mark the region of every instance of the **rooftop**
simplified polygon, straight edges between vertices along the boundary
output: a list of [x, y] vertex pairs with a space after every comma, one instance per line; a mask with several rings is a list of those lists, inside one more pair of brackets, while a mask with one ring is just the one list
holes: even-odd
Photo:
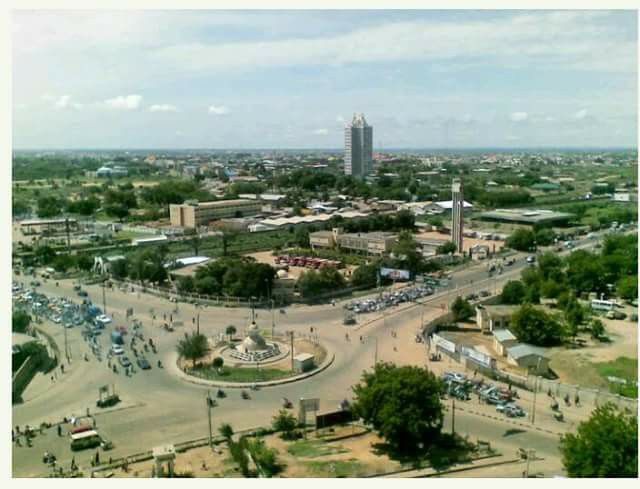
[[516, 340], [516, 338], [510, 330], [506, 329], [497, 329], [493, 331], [493, 334], [497, 341], [500, 342], [511, 340]]
[[541, 357], [545, 357], [545, 349], [537, 347], [527, 344], [519, 344], [507, 349], [507, 352], [510, 357], [516, 360], [524, 357], [532, 355], [536, 355]]
[[573, 217], [573, 214], [548, 210], [530, 209], [497, 209], [493, 211], [483, 212], [480, 216], [481, 219], [506, 221], [530, 223], [533, 224], [548, 221], [564, 221]]

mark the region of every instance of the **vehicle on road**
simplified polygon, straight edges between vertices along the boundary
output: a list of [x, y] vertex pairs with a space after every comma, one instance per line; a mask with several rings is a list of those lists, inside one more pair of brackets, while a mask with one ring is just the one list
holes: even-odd
[[71, 450], [75, 451], [90, 448], [94, 448], [100, 446], [102, 440], [97, 431], [93, 430], [89, 430], [87, 431], [83, 431], [79, 433], [71, 434]]
[[151, 369], [151, 366], [147, 359], [145, 357], [139, 356], [137, 359], [137, 363], [140, 369], [145, 370]]
[[81, 297], [87, 297], [88, 295], [88, 293], [87, 292], [83, 290], [79, 290], [77, 293], [78, 296]]
[[120, 355], [124, 354], [124, 349], [122, 345], [117, 344], [113, 344], [111, 348], [111, 350], [112, 354], [116, 355]]
[[248, 392], [244, 390], [242, 390], [241, 395], [242, 399], [249, 399], [250, 397]]
[[527, 255], [526, 261], [529, 265], [533, 265], [534, 264], [536, 260], [535, 256], [531, 255], [529, 255], [528, 257]]
[[119, 362], [123, 368], [126, 368], [131, 366], [131, 362], [127, 356], [124, 355], [119, 357]]
[[100, 314], [102, 315], [98, 315], [95, 320], [100, 323], [104, 325], [108, 324], [112, 322], [112, 319], [108, 316], [104, 314]]
[[487, 290], [483, 290], [479, 292], [480, 297], [487, 297], [491, 295], [491, 293]]

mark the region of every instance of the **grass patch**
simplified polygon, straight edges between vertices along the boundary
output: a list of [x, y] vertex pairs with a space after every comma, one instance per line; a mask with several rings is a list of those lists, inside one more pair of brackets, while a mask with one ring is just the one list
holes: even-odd
[[305, 462], [305, 464], [310, 472], [315, 476], [324, 477], [357, 477], [366, 475], [366, 468], [362, 463], [355, 459], [351, 459], [347, 460], [323, 461]]
[[296, 457], [301, 457], [312, 458], [340, 453], [345, 453], [348, 451], [340, 446], [331, 446], [320, 440], [301, 440], [291, 444], [287, 450], [290, 454]]
[[[594, 364], [598, 372], [608, 383], [610, 391], [626, 397], [638, 398], [637, 378], [638, 360], [627, 357], [617, 357], [614, 361], [597, 363]], [[606, 377], [616, 377], [626, 380], [627, 384], [621, 384], [614, 382], [609, 382]]]
[[206, 366], [193, 369], [189, 369], [188, 373], [197, 377], [209, 380], [214, 380], [230, 382], [254, 382], [274, 380], [285, 378], [293, 374], [289, 371], [276, 369], [262, 368], [258, 369], [254, 368], [246, 368], [224, 367], [220, 372], [211, 366]]

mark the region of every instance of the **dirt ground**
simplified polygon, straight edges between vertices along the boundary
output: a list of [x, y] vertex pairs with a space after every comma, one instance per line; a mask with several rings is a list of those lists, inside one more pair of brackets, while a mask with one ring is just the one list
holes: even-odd
[[[278, 458], [286, 465], [281, 477], [334, 477], [344, 470], [351, 472], [351, 476], [379, 473], [391, 471], [400, 467], [398, 462], [390, 460], [386, 455], [376, 454], [373, 445], [381, 443], [381, 439], [373, 433], [365, 433], [353, 437], [331, 442], [326, 442], [312, 434], [308, 434], [307, 442], [315, 448], [311, 451], [318, 451], [307, 456], [298, 455], [294, 456], [288, 452], [288, 448], [295, 444], [305, 443], [300, 441], [294, 442], [284, 441], [276, 434], [265, 438], [267, 445], [278, 450]], [[361, 433], [362, 429], [349, 426], [335, 427], [333, 433], [326, 433], [331, 438]], [[348, 469], [336, 469], [334, 462], [348, 464]], [[321, 455], [324, 450], [327, 454]]]
[[[613, 320], [602, 317], [601, 318], [611, 342], [603, 343], [593, 340], [586, 333], [579, 336], [588, 342], [584, 348], [570, 350], [565, 348], [553, 348], [549, 350], [551, 360], [550, 365], [562, 382], [587, 386], [606, 387], [608, 383], [598, 373], [592, 363], [607, 362], [612, 361], [619, 357], [638, 358], [638, 324], [627, 319], [622, 320]], [[630, 307], [626, 307], [622, 310], [629, 315], [635, 310]]]

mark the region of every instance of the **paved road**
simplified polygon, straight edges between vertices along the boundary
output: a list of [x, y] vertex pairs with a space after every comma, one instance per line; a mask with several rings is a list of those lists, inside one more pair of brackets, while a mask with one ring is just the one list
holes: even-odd
[[[25, 404], [13, 406], [13, 425], [35, 425], [44, 420], [57, 421], [63, 417], [84, 413], [88, 406], [93, 413], [99, 385], [114, 383], [123, 401], [120, 410], [96, 414], [96, 419], [101, 433], [113, 441], [116, 447], [111, 453], [114, 457], [146, 450], [164, 443], [182, 441], [205, 436], [208, 428], [205, 406], [206, 388], [181, 381], [167, 369], [156, 369], [156, 357], [168, 365], [174, 357], [175, 344], [183, 331], [167, 332], [158, 326], [163, 314], [185, 321], [185, 332], [193, 329], [191, 318], [198, 313], [193, 305], [179, 304], [177, 313], [173, 313], [174, 304], [150, 295], [109, 290], [107, 294], [107, 311], [114, 316], [114, 324], [123, 325], [126, 308], [133, 307], [136, 317], [142, 320], [144, 337], [152, 337], [159, 348], [158, 356], [148, 355], [153, 367], [150, 371], [138, 371], [130, 377], [114, 373], [92, 356], [89, 362], [82, 361], [82, 355], [89, 350], [76, 328], [68, 330], [68, 341], [72, 359], [64, 374], [54, 382], [42, 377], [25, 391]], [[252, 400], [242, 400], [239, 391], [230, 390], [214, 411], [214, 427], [227, 421], [237, 429], [266, 425], [281, 406], [281, 398], [320, 397], [323, 407], [337, 406], [340, 400], [351, 397], [351, 386], [358, 381], [362, 371], [373, 366], [376, 341], [357, 341], [356, 334], [377, 339], [378, 359], [403, 363], [404, 352], [425, 347], [411, 342], [423, 316], [425, 321], [442, 314], [441, 304], [450, 304], [456, 296], [484, 290], [499, 291], [506, 280], [516, 278], [525, 265], [522, 254], [518, 254], [518, 261], [501, 275], [488, 280], [485, 265], [478, 265], [453, 274], [449, 289], [428, 298], [424, 307], [401, 305], [376, 321], [351, 334], [351, 341], [344, 340], [347, 327], [342, 325], [343, 311], [341, 305], [297, 306], [288, 308], [285, 314], [275, 313], [276, 331], [293, 330], [300, 334], [307, 334], [311, 326], [315, 327], [323, 345], [335, 355], [335, 362], [329, 369], [305, 381], [273, 387], [252, 393]], [[500, 440], [511, 450], [525, 445], [536, 448], [550, 456], [557, 456], [557, 437], [531, 430], [502, 437], [509, 425], [486, 417], [461, 412], [456, 415], [457, 429], [480, 439]], [[63, 464], [71, 459], [67, 440], [49, 436], [36, 440], [33, 448], [14, 448], [14, 475], [42, 474], [44, 467], [39, 460], [45, 449], [55, 453]], [[200, 310], [200, 329], [207, 336], [219, 334], [230, 324], [235, 324], [241, 332], [248, 323], [250, 311], [244, 308], [223, 308], [205, 307]], [[46, 294], [74, 297], [73, 283], [62, 281], [58, 288], [50, 280], [40, 288]], [[63, 350], [63, 333], [59, 325], [44, 323], [43, 328], [52, 334]], [[257, 319], [261, 329], [270, 329], [271, 314], [261, 309]], [[102, 304], [102, 290], [96, 286], [88, 286], [89, 297], [97, 304]], [[393, 329], [407, 342], [396, 352], [397, 343], [388, 333]], [[103, 350], [107, 351], [112, 324], [102, 335]], [[86, 463], [90, 453], [76, 455], [76, 463]], [[154, 310], [158, 320], [152, 321], [149, 309]]]

